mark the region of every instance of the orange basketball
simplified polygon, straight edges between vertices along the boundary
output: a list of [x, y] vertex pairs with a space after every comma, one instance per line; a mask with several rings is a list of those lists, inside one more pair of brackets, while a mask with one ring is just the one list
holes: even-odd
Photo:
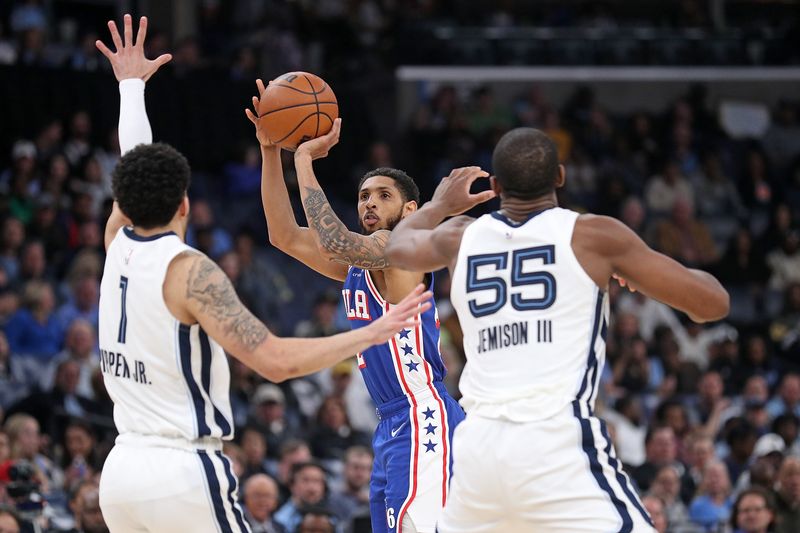
[[291, 72], [282, 75], [271, 82], [260, 98], [258, 112], [258, 128], [266, 132], [269, 140], [287, 150], [295, 151], [299, 143], [324, 135], [330, 131], [334, 121], [338, 116], [338, 103], [333, 91], [326, 82], [314, 74], [303, 72]]

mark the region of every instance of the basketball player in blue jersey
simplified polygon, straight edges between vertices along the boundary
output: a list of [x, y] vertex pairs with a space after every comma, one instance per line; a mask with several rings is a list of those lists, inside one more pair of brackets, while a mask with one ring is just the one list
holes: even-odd
[[119, 130], [122, 157], [113, 174], [114, 209], [107, 223], [105, 241], [107, 254], [100, 291], [99, 342], [104, 383], [114, 403], [114, 419], [119, 435], [104, 465], [100, 489], [101, 509], [111, 532], [249, 532], [237, 500], [237, 485], [229, 460], [222, 452], [222, 442], [233, 437], [227, 352], [273, 382], [318, 371], [376, 343], [384, 343], [399, 331], [418, 327], [417, 313], [429, 311], [431, 295], [420, 285], [397, 306], [364, 329], [326, 338], [298, 339], [276, 337], [241, 304], [229, 279], [216, 264], [184, 243], [189, 211], [187, 191], [191, 171], [185, 158], [172, 147], [159, 143], [154, 144], [144, 105], [144, 82], [171, 58], [167, 54], [152, 61], [145, 59], [143, 47], [148, 19], [142, 18], [134, 44], [131, 15], [124, 15], [124, 42], [113, 21], [109, 22], [115, 53], [98, 40], [97, 47], [109, 59], [118, 80], [121, 99]]
[[[358, 365], [381, 419], [373, 439], [375, 456], [370, 489], [370, 507], [373, 532], [434, 532], [435, 523], [448, 496], [451, 467], [451, 433], [464, 415], [457, 402], [450, 397], [442, 383], [446, 370], [439, 351], [439, 327], [436, 310], [432, 308], [420, 316], [421, 326], [404, 330], [384, 344], [375, 346], [357, 354]], [[399, 169], [381, 168], [369, 172], [362, 178], [358, 192], [358, 212], [362, 233], [350, 232], [333, 211], [313, 172], [312, 161], [325, 156], [338, 141], [342, 121], [337, 118], [330, 133], [300, 145], [294, 156], [303, 205], [310, 228], [299, 227], [292, 211], [282, 173], [279, 148], [271, 145], [264, 135], [259, 135], [263, 159], [262, 196], [270, 239], [275, 246], [326, 276], [344, 282], [342, 293], [348, 318], [354, 331], [367, 326], [385, 313], [420, 282], [433, 286], [432, 275], [426, 271], [397, 269], [385, 259], [384, 249], [392, 229], [402, 218], [415, 211], [419, 202], [419, 191], [412, 179]], [[248, 117], [255, 123], [257, 117], [248, 109]], [[258, 80], [259, 95], [265, 89]], [[258, 97], [252, 102], [258, 110]]]
[[[614, 275], [647, 295], [679, 309], [698, 322], [722, 319], [729, 310], [728, 294], [712, 275], [685, 267], [650, 248], [619, 220], [558, 208], [555, 191], [565, 183], [564, 167], [559, 165], [555, 144], [541, 131], [521, 127], [503, 135], [494, 150], [491, 191], [470, 195], [470, 185], [489, 174], [474, 166], [455, 170], [436, 189], [433, 200], [405, 219], [393, 231], [386, 252], [389, 262], [401, 268], [428, 270], [450, 267], [452, 273], [451, 298], [463, 329], [467, 361], [460, 383], [467, 419], [457, 428], [454, 439], [454, 473], [451, 494], [437, 528], [441, 533], [533, 531], [552, 532], [653, 532], [652, 524], [619, 461], [604, 423], [592, 413], [605, 357], [605, 340], [608, 327], [608, 280]], [[499, 194], [502, 208], [475, 220], [464, 216], [441, 222]]]

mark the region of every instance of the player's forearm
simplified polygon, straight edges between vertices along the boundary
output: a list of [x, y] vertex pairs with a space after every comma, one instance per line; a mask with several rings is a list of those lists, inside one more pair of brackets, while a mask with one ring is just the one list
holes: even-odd
[[152, 144], [152, 130], [147, 116], [144, 97], [145, 83], [141, 78], [122, 79], [119, 84], [120, 98], [120, 113], [118, 127], [120, 150], [123, 155], [139, 144]]
[[295, 163], [304, 211], [320, 251], [331, 260], [366, 269], [381, 269], [389, 266], [385, 254], [385, 245], [388, 238], [383, 232], [377, 232], [368, 238], [350, 231], [334, 212], [327, 198], [314, 175], [311, 156], [307, 155], [295, 156]]
[[261, 146], [262, 164], [261, 198], [267, 224], [270, 242], [275, 246], [283, 250], [288, 247], [299, 229], [294, 213], [284, 179], [281, 161], [280, 148], [276, 146]]
[[374, 344], [367, 327], [327, 337], [307, 339], [301, 338], [286, 338], [270, 337], [266, 344], [270, 352], [267, 363], [273, 367], [270, 372], [274, 376], [280, 381], [310, 374], [332, 366], [341, 361], [353, 356]]
[[446, 213], [434, 204], [428, 203], [409, 216], [405, 217], [393, 230], [385, 251], [388, 261], [394, 265], [409, 269], [411, 264], [415, 264], [419, 259], [418, 254], [423, 244], [429, 241], [433, 229], [441, 223], [446, 217]]

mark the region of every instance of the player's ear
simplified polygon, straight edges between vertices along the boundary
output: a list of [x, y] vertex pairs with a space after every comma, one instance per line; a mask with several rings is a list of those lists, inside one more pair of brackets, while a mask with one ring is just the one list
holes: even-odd
[[556, 189], [563, 187], [565, 183], [565, 167], [563, 164], [559, 164], [558, 171], [558, 175], [556, 179], [555, 186]]
[[179, 213], [181, 217], [188, 217], [190, 210], [190, 206], [189, 202], [188, 195], [185, 194], [178, 209]]
[[417, 202], [414, 200], [412, 200], [405, 203], [403, 209], [402, 213], [402, 217], [408, 216], [409, 215], [416, 211], [418, 208]]
[[490, 187], [492, 191], [494, 191], [497, 197], [500, 197], [502, 192], [502, 188], [498, 181], [496, 177], [492, 175], [491, 177], [490, 175]]

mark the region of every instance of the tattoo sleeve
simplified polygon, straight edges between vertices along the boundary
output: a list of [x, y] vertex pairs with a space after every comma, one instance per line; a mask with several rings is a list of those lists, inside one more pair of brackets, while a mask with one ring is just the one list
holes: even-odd
[[206, 313], [218, 321], [227, 335], [235, 336], [247, 349], [252, 350], [262, 343], [269, 335], [267, 328], [247, 310], [239, 300], [232, 284], [228, 278], [215, 263], [206, 257], [203, 257], [192, 265], [189, 275], [186, 294], [187, 299], [194, 300], [200, 304], [202, 312]]
[[317, 234], [323, 248], [335, 256], [332, 260], [365, 269], [381, 269], [389, 267], [389, 263], [385, 255], [385, 248], [389, 238], [389, 232], [385, 230], [379, 231], [369, 236], [362, 236], [350, 231], [334, 213], [323, 191], [317, 188], [305, 187], [307, 196], [304, 201], [304, 205], [309, 224]]

